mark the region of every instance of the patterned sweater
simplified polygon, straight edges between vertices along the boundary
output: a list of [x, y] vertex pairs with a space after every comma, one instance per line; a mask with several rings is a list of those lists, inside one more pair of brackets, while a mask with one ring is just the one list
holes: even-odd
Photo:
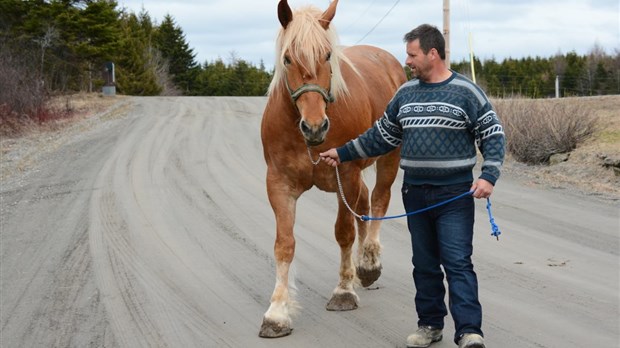
[[341, 162], [382, 155], [401, 145], [401, 159], [400, 166], [404, 171], [404, 182], [411, 184], [447, 185], [474, 181], [472, 171], [477, 161], [477, 147], [483, 156], [481, 177], [494, 185], [499, 176], [505, 153], [505, 139], [502, 126], [488, 98], [480, 88], [461, 74], [454, 72], [449, 79], [440, 83], [426, 83], [419, 80], [410, 80], [402, 85], [388, 105], [382, 118], [376, 121], [374, 126], [358, 137], [337, 149]]

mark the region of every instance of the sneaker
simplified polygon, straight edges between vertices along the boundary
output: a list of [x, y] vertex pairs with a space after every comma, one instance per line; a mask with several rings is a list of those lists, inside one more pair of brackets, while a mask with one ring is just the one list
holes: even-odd
[[467, 333], [463, 335], [462, 335], [459, 341], [458, 347], [461, 348], [485, 348], [483, 337], [480, 335], [471, 333]]
[[407, 348], [420, 348], [429, 347], [431, 343], [436, 342], [442, 340], [442, 329], [434, 328], [430, 326], [421, 326], [412, 334], [408, 336], [407, 341]]

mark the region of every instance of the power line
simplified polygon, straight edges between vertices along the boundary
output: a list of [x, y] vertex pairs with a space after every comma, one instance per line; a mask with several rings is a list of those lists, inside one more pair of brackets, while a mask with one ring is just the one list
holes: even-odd
[[344, 29], [346, 31], [362, 19], [377, 0], [373, 0], [363, 12], [352, 22]]
[[378, 26], [390, 13], [400, 1], [401, 0], [396, 0], [396, 1], [394, 4], [379, 21], [371, 28], [369, 32], [368, 32], [359, 40], [354, 44], [358, 44], [362, 41], [371, 33], [375, 30]]

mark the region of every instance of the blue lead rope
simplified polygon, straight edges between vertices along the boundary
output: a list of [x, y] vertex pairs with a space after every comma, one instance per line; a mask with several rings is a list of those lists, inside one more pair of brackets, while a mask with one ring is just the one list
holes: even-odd
[[[380, 217], [371, 217], [367, 215], [361, 215], [360, 218], [362, 221], [379, 220], [385, 220], [399, 218], [412, 215], [418, 214], [438, 207], [444, 205], [461, 198], [470, 195], [475, 191], [472, 190], [438, 203], [424, 208], [403, 214], [399, 215], [388, 216]], [[490, 236], [494, 236], [498, 240], [501, 233], [498, 226], [495, 222], [491, 209], [491, 203], [489, 198], [487, 198], [487, 203], [486, 208], [488, 212], [489, 217], [492, 231]]]
[[[446, 204], [466, 196], [473, 194], [474, 190], [465, 192], [459, 195], [433, 205], [425, 208], [399, 215], [378, 217], [371, 217], [367, 215], [358, 215], [349, 205], [345, 197], [343, 188], [338, 168], [336, 165], [335, 169], [338, 188], [342, 201], [350, 212], [356, 217], [363, 221], [378, 220], [384, 220], [398, 218], [416, 214], [427, 211]], [[491, 235], [495, 237], [498, 241], [501, 233], [493, 217], [491, 210], [491, 203], [488, 197], [486, 206], [488, 213], [492, 230]], [[315, 165], [319, 163], [320, 159], [316, 161], [313, 160], [309, 148], [308, 153], [313, 164]]]
[[384, 220], [398, 218], [413, 215], [427, 211], [449, 203], [456, 200], [469, 195], [473, 194], [473, 191], [467, 191], [467, 192], [430, 206], [414, 211], [399, 215], [379, 217], [372, 217], [365, 215], [361, 216], [362, 221], [379, 220]]
[[487, 203], [486, 208], [488, 212], [490, 222], [491, 226], [491, 235], [496, 237], [497, 240], [499, 240], [499, 236], [501, 233], [498, 226], [495, 222], [494, 218], [491, 211], [491, 202], [489, 198], [487, 198]]

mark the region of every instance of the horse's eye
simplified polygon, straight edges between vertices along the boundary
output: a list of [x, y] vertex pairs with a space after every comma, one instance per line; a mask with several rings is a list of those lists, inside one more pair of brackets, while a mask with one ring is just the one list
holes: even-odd
[[331, 57], [331, 52], [328, 52], [327, 54], [326, 61], [330, 61]]
[[284, 59], [284, 63], [285, 65], [289, 65], [291, 62], [288, 56], [285, 56]]

